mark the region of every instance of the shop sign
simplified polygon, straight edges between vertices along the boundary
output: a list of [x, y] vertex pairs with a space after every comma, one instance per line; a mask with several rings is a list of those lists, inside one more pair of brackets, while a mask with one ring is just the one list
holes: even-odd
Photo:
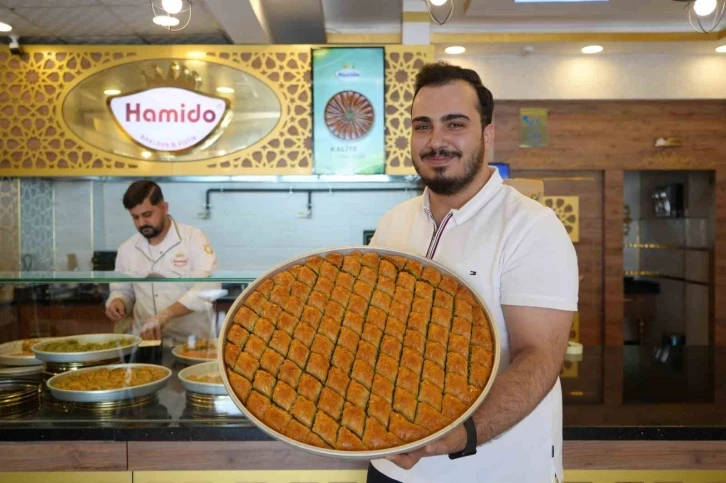
[[225, 118], [230, 104], [224, 99], [195, 92], [187, 89], [175, 87], [156, 87], [126, 95], [113, 96], [108, 99], [108, 106], [120, 129], [138, 144], [150, 150], [165, 152], [176, 152], [189, 150], [203, 143], [218, 129]]

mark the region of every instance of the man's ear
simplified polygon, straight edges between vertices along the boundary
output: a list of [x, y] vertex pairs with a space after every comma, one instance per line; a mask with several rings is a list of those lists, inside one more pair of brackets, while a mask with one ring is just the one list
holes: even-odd
[[[494, 124], [490, 123], [490, 124], [486, 126], [483, 132], [484, 145], [487, 156], [489, 158], [492, 158], [493, 149], [495, 137], [495, 129]], [[492, 159], [488, 159], [489, 162]]]

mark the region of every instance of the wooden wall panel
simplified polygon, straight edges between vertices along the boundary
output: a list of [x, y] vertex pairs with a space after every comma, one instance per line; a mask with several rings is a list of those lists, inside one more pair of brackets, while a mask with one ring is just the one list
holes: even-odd
[[578, 265], [581, 279], [578, 303], [580, 342], [591, 346], [603, 344], [603, 284], [602, 269], [603, 265], [602, 222], [603, 196], [602, 171], [562, 171], [518, 170], [513, 172], [514, 177], [530, 178], [543, 180], [545, 185], [545, 196], [579, 196], [579, 241], [574, 244], [578, 257]]
[[233, 442], [128, 442], [128, 469], [132, 471], [171, 470], [202, 470], [206, 469], [225, 470], [239, 470], [296, 469], [301, 470], [366, 469], [367, 462], [315, 456], [280, 442]]
[[604, 337], [606, 345], [623, 345], [624, 294], [623, 241], [623, 226], [624, 212], [623, 195], [624, 172], [620, 170], [609, 170], [605, 172], [604, 187], [604, 207], [603, 216], [604, 234], [603, 238], [604, 246]]
[[[509, 162], [513, 169], [602, 169], [715, 169], [726, 164], [726, 145], [722, 141], [726, 136], [726, 101], [498, 101], [495, 107], [496, 140], [495, 161]], [[548, 108], [549, 148], [519, 149], [519, 110], [522, 106]], [[682, 138], [682, 147], [666, 149], [654, 147], [655, 139], [666, 136], [678, 136]]]
[[721, 441], [603, 441], [565, 441], [563, 451], [564, 468], [584, 469], [672, 470], [697, 469], [705, 470], [726, 468], [726, 442]]
[[125, 442], [90, 441], [79, 442], [6, 442], [0, 443], [0, 465], [3, 471], [108, 471], [127, 471], [127, 446]]

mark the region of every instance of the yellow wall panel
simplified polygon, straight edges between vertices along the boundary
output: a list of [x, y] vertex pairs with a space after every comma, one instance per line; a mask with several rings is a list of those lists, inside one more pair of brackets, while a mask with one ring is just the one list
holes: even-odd
[[[85, 46], [26, 46], [22, 56], [11, 55], [7, 47], [0, 47], [0, 127], [4, 134], [0, 142], [0, 176], [143, 176], [312, 174], [312, 94], [310, 53], [311, 45], [234, 46]], [[205, 52], [204, 60], [228, 66], [254, 75], [274, 91], [280, 101], [282, 117], [270, 135], [246, 149], [208, 160], [178, 162], [156, 162], [122, 156], [98, 149], [73, 134], [62, 118], [63, 101], [71, 89], [87, 78], [107, 68], [141, 60], [183, 58], [190, 52]], [[410, 106], [412, 100], [415, 74], [424, 63], [434, 59], [434, 46], [414, 46], [386, 45], [386, 142], [388, 174], [414, 174], [409, 154]]]

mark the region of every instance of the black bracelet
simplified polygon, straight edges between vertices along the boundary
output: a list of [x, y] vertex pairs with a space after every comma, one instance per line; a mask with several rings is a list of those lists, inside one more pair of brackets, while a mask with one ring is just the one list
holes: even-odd
[[476, 427], [474, 422], [472, 418], [468, 418], [464, 423], [464, 427], [466, 431], [467, 439], [465, 448], [462, 451], [454, 453], [448, 455], [451, 460], [463, 457], [474, 455], [477, 453], [476, 447], [477, 445], [477, 438]]

